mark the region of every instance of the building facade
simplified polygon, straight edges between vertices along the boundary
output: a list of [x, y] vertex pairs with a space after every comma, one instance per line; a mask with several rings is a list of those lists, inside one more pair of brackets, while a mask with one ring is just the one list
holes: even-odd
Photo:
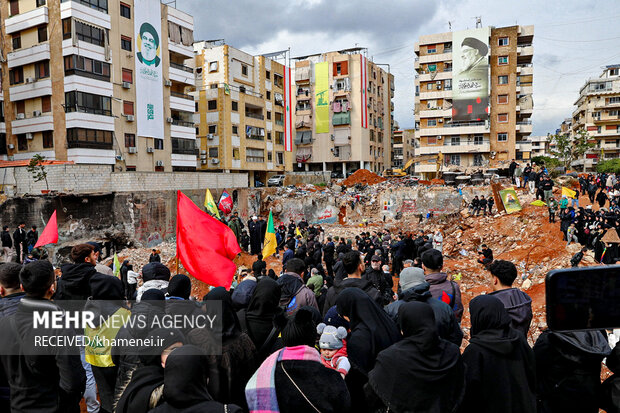
[[600, 77], [589, 79], [581, 89], [579, 97], [575, 103], [576, 108], [572, 115], [572, 122], [569, 123], [571, 136], [577, 134], [579, 130], [585, 130], [592, 140], [596, 140], [596, 146], [587, 153], [584, 159], [579, 160], [573, 165], [583, 167], [585, 161], [585, 170], [593, 170], [598, 162], [609, 159], [615, 159], [620, 157], [620, 64], [605, 67]]
[[254, 56], [220, 42], [199, 42], [195, 44], [197, 73], [196, 78], [198, 105], [197, 123], [200, 146], [200, 170], [248, 172], [251, 184], [259, 182], [265, 184], [269, 176], [292, 170], [293, 152], [285, 150], [285, 66], [277, 61], [261, 56]]
[[403, 130], [396, 130], [393, 132], [392, 147], [392, 168], [402, 168], [407, 162], [410, 159], [414, 156], [415, 140], [415, 129], [405, 129]]
[[394, 77], [379, 65], [367, 59], [364, 53], [365, 49], [356, 48], [331, 52], [295, 58], [295, 150], [294, 169], [298, 171], [329, 171], [339, 173], [349, 173], [358, 169], [366, 169], [379, 173], [391, 166], [391, 147], [393, 124]]
[[[532, 65], [534, 26], [511, 26], [502, 28], [482, 27], [470, 30], [421, 36], [415, 47], [416, 56], [414, 66], [417, 72], [415, 99], [416, 142], [419, 146], [414, 154], [443, 157], [443, 167], [461, 169], [496, 166], [509, 163], [511, 159], [530, 159], [531, 152], [527, 138], [533, 130], [530, 119], [533, 109], [532, 91], [533, 71]], [[416, 165], [416, 172], [421, 172], [426, 179], [436, 175], [436, 160], [428, 159]]]
[[[194, 87], [193, 68], [185, 65], [193, 62], [193, 18], [187, 14], [162, 4], [159, 11], [138, 6], [145, 0], [114, 2], [102, 0], [1, 0], [3, 50], [2, 73], [3, 123], [4, 142], [0, 142], [0, 153], [9, 159], [29, 159], [37, 152], [51, 160], [63, 160], [83, 164], [106, 164], [118, 171], [154, 171], [195, 170], [197, 156], [193, 121], [194, 101], [189, 93]], [[156, 125], [155, 132], [141, 137], [139, 133], [147, 122], [141, 115], [147, 106], [136, 85], [145, 75], [155, 80], [153, 89], [163, 98], [147, 105], [154, 110], [147, 115], [149, 122]], [[174, 148], [193, 148], [181, 154]]]

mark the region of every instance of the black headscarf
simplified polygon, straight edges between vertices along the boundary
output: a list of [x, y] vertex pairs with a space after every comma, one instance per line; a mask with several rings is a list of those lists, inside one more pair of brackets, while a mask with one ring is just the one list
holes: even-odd
[[296, 314], [290, 318], [287, 324], [282, 331], [282, 338], [285, 346], [290, 347], [304, 345], [312, 347], [315, 343], [316, 339], [316, 325], [313, 321], [313, 313], [307, 308], [300, 308]]
[[124, 287], [122, 282], [119, 278], [112, 276], [99, 273], [95, 273], [89, 280], [92, 297], [94, 300], [124, 300]]
[[276, 318], [286, 320], [282, 310], [279, 306], [281, 292], [281, 288], [275, 281], [269, 278], [263, 278], [258, 282], [248, 305], [247, 309], [239, 312], [239, 316], [244, 318], [245, 325], [247, 326], [247, 332], [257, 349], [261, 348], [274, 327]]
[[239, 334], [241, 330], [237, 316], [234, 310], [230, 293], [223, 287], [218, 287], [213, 289], [206, 295], [205, 300], [208, 307], [210, 301], [217, 301], [221, 302], [222, 318], [222, 339], [226, 339], [231, 338]]
[[495, 297], [488, 295], [482, 295], [474, 298], [470, 303], [471, 327], [471, 336], [470, 343], [474, 343], [491, 351], [506, 354], [512, 352], [515, 343], [519, 341], [519, 336], [516, 330], [510, 328], [511, 319], [502, 302]]
[[428, 304], [414, 301], [403, 304], [399, 309], [399, 323], [404, 338], [379, 354], [374, 368], [369, 374], [369, 385], [391, 411], [399, 412], [404, 411], [427, 412], [450, 411], [459, 404], [464, 388], [464, 369], [459, 349], [456, 345], [440, 338], [438, 334], [433, 309]]
[[171, 278], [168, 287], [168, 295], [170, 296], [182, 298], [188, 300], [190, 296], [191, 292], [191, 281], [187, 275], [183, 274], [177, 274]]
[[377, 354], [399, 340], [400, 334], [394, 322], [364, 291], [358, 288], [346, 288], [338, 295], [336, 303], [339, 314], [350, 319], [351, 332], [347, 342], [348, 357], [352, 365], [366, 374], [373, 368]]
[[184, 409], [206, 401], [211, 401], [212, 399], [207, 389], [207, 373], [206, 369], [208, 365], [207, 357], [201, 349], [195, 346], [187, 345], [176, 349], [171, 352], [166, 361], [164, 380], [164, 397], [168, 405], [178, 409]]

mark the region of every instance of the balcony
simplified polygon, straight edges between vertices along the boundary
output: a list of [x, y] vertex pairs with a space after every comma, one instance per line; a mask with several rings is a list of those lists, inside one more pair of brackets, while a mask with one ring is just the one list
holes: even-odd
[[264, 120], [264, 115], [258, 113], [252, 112], [246, 112], [245, 115], [246, 117], [254, 119], [263, 120]]
[[517, 67], [517, 73], [523, 76], [529, 75], [533, 75], [533, 68], [532, 64], [518, 64]]
[[188, 112], [195, 112], [195, 105], [194, 98], [191, 96], [176, 92], [171, 92], [170, 101], [170, 106], [172, 110], [176, 110]]
[[10, 34], [14, 33], [48, 23], [49, 22], [48, 13], [48, 6], [42, 6], [33, 10], [7, 18], [4, 22], [6, 33]]
[[482, 134], [490, 132], [486, 122], [472, 122], [470, 123], [456, 123], [446, 124], [442, 127], [435, 127], [421, 128], [419, 132], [416, 136], [432, 136], [455, 135]]
[[22, 49], [7, 54], [7, 64], [9, 68], [21, 66], [41, 61], [50, 59], [50, 47], [49, 43], [43, 43], [28, 48]]
[[76, 128], [93, 129], [109, 131], [114, 131], [114, 125], [115, 117], [110, 115], [100, 114], [86, 113], [78, 111], [68, 112], [65, 115], [67, 129]]
[[519, 150], [521, 152], [530, 152], [533, 150], [533, 146], [531, 141], [517, 141], [515, 145], [517, 150]]
[[451, 117], [452, 115], [452, 110], [451, 108], [449, 109], [434, 109], [420, 110], [418, 113], [418, 119], [423, 118], [442, 118]]
[[516, 131], [521, 134], [531, 134], [532, 132], [532, 125], [531, 121], [520, 121], [522, 122], [517, 122], [516, 127]]
[[452, 90], [447, 90], [443, 89], [445, 90], [435, 91], [429, 91], [431, 92], [421, 91], [420, 94], [420, 100], [439, 99], [441, 98], [452, 99]]
[[178, 153], [173, 150], [171, 156], [171, 164], [174, 168], [176, 166], [185, 167], [197, 167], [197, 161], [196, 157], [198, 154], [198, 150], [196, 149], [194, 154], [184, 154]]
[[[64, 92], [79, 91], [94, 94], [112, 96], [113, 94], [113, 83], [106, 81], [95, 79], [77, 74], [65, 75], [64, 82]], [[74, 73], [83, 73], [77, 71]]]
[[[167, 12], [167, 20], [184, 28], [188, 29], [193, 32], [194, 30], [194, 20], [192, 16], [177, 9], [172, 7], [168, 7]], [[194, 55], [193, 45], [185, 45], [181, 43], [175, 43], [169, 40], [168, 45], [169, 51], [192, 59]]]
[[419, 58], [419, 63], [421, 64], [446, 61], [451, 61], [452, 59], [452, 54], [453, 53], [450, 52], [446, 53], [440, 53], [432, 54], [421, 56]]
[[67, 153], [67, 160], [72, 161], [77, 164], [101, 164], [114, 165], [116, 162], [115, 156], [116, 154], [112, 143], [100, 143], [80, 141], [67, 142], [68, 148]]
[[192, 68], [179, 63], [170, 62], [169, 73], [169, 78], [174, 81], [185, 84], [192, 85], [194, 84], [194, 73]]
[[19, 120], [15, 120], [11, 122], [12, 132], [15, 135], [20, 134], [41, 132], [43, 131], [54, 130], [53, 119], [53, 115], [50, 113], [45, 115], [36, 117], [31, 117]]
[[18, 101], [38, 97], [52, 95], [52, 83], [51, 79], [47, 78], [48, 79], [35, 80], [34, 82], [15, 85], [10, 87], [9, 89], [10, 101]]
[[419, 75], [419, 79], [421, 82], [442, 80], [451, 79], [452, 77], [451, 68], [450, 71], [442, 71], [428, 72], [422, 73]]
[[191, 139], [195, 140], [196, 136], [196, 131], [195, 126], [193, 122], [185, 121], [177, 119], [173, 119], [171, 126], [171, 137], [187, 139]]
[[108, 30], [111, 29], [111, 19], [109, 14], [103, 10], [98, 10], [86, 4], [83, 4], [77, 1], [65, 1], [63, 0], [61, 4], [61, 19], [73, 17]]
[[422, 154], [438, 154], [440, 150], [444, 154], [473, 153], [479, 153], [490, 152], [490, 144], [489, 140], [484, 140], [476, 143], [472, 142], [462, 142], [458, 145], [454, 145], [449, 142], [446, 142], [442, 145], [433, 145], [420, 147], [416, 152]]
[[531, 44], [518, 44], [517, 47], [517, 55], [520, 56], [529, 56], [533, 55], [533, 45]]

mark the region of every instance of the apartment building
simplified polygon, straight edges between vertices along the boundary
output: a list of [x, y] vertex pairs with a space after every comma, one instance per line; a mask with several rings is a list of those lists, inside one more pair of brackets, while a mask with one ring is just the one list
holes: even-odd
[[295, 135], [294, 142], [296, 147], [294, 169], [300, 171], [327, 171], [346, 173], [365, 168], [378, 173], [391, 166], [391, 145], [393, 125], [394, 76], [380, 66], [368, 59], [362, 47], [295, 58]]
[[[533, 110], [532, 90], [533, 70], [532, 66], [534, 26], [511, 26], [502, 28], [488, 27], [479, 27], [475, 29], [421, 36], [415, 44], [416, 56], [414, 66], [417, 72], [415, 98], [416, 141], [419, 145], [415, 155], [443, 156], [443, 170], [497, 166], [509, 163], [511, 159], [530, 159], [531, 152], [527, 139], [532, 130], [530, 118]], [[416, 165], [416, 172], [421, 172], [426, 179], [436, 176], [436, 159], [428, 159]]]
[[393, 132], [392, 147], [392, 168], [402, 168], [406, 162], [414, 156], [415, 140], [415, 129], [406, 129], [402, 130], [396, 130]]
[[[265, 184], [269, 176], [292, 171], [293, 157], [292, 148], [286, 146], [286, 89], [288, 85], [290, 95], [291, 85], [287, 69], [283, 64], [264, 56], [253, 56], [220, 41], [203, 41], [195, 44], [196, 58], [196, 84], [198, 88], [198, 110], [197, 119], [201, 170], [247, 172], [252, 186], [257, 182]], [[289, 129], [293, 120], [289, 117]]]
[[[188, 94], [194, 87], [193, 69], [185, 64], [193, 65], [193, 17], [169, 6], [153, 7], [153, 2], [146, 0], [109, 1], [105, 0], [0, 0], [0, 13], [3, 17], [2, 34], [2, 86], [5, 142], [0, 142], [0, 154], [9, 159], [28, 159], [38, 152], [51, 160], [64, 160], [82, 164], [106, 164], [118, 171], [167, 171], [196, 169], [195, 130], [193, 123], [194, 99]], [[179, 148], [192, 148], [192, 151], [179, 152]]]
[[585, 130], [592, 139], [596, 140], [596, 146], [586, 154], [585, 158], [574, 163], [575, 167], [585, 165], [585, 170], [593, 170], [599, 161], [620, 157], [620, 64], [605, 66], [603, 71], [599, 77], [589, 79], [581, 89], [579, 97], [575, 102], [576, 108], [572, 115], [572, 121], [570, 125], [570, 132], [572, 137], [580, 130]]

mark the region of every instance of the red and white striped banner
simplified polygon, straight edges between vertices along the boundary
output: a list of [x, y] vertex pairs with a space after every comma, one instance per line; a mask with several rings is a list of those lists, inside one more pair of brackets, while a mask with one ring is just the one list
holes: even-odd
[[291, 68], [284, 66], [284, 84], [285, 94], [284, 98], [285, 102], [285, 111], [285, 151], [292, 152], [293, 134], [292, 104], [291, 95], [292, 97], [292, 89]]
[[361, 54], [361, 60], [360, 65], [361, 69], [361, 73], [360, 77], [361, 81], [361, 126], [364, 128], [368, 128], [368, 107], [367, 84], [367, 59]]

